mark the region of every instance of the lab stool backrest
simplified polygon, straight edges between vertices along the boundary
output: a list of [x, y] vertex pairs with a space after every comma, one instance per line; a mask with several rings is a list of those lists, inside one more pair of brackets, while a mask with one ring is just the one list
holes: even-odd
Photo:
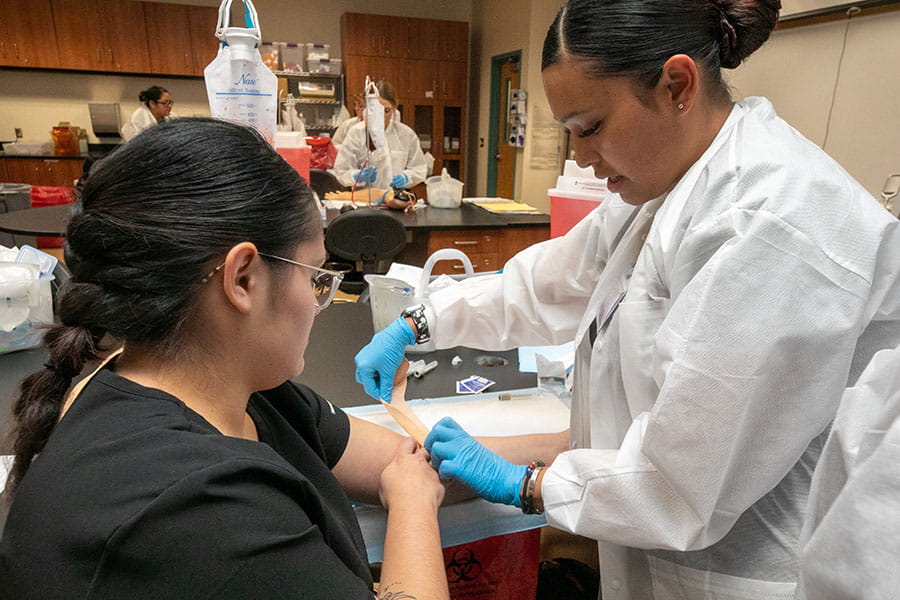
[[380, 210], [363, 208], [341, 214], [328, 225], [325, 236], [325, 247], [328, 252], [348, 261], [361, 262], [365, 273], [373, 273], [378, 262], [391, 259], [402, 251], [406, 243], [406, 234], [403, 224]]

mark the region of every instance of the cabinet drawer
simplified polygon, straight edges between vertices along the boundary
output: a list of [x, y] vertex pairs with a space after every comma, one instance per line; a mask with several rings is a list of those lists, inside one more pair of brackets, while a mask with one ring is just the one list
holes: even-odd
[[430, 254], [441, 248], [453, 248], [461, 250], [469, 255], [480, 254], [495, 254], [498, 250], [498, 233], [494, 230], [450, 230], [446, 231], [431, 231], [429, 235], [428, 250]]
[[[499, 267], [498, 255], [496, 253], [480, 254], [471, 254], [466, 252], [476, 272], [483, 272], [496, 271]], [[464, 273], [464, 266], [458, 261], [439, 261], [434, 268], [431, 274], [460, 274]]]

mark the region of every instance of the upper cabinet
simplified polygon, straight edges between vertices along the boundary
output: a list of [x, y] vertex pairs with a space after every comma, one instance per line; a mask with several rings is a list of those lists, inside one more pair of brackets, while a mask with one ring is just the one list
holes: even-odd
[[146, 29], [144, 25], [144, 2], [113, 0], [52, 0], [53, 18], [62, 68], [124, 73], [148, 71], [149, 59]]
[[125, 0], [3, 0], [0, 4], [0, 66], [161, 75], [201, 76], [204, 68], [216, 56], [218, 41], [214, 36], [217, 20], [217, 8]]
[[150, 2], [144, 2], [144, 13], [147, 35], [151, 72], [178, 75], [195, 75], [202, 74], [204, 68], [215, 58], [218, 46], [218, 39], [214, 37], [217, 21], [216, 10], [203, 7]]
[[344, 46], [344, 56], [349, 55], [380, 57], [406, 58], [410, 50], [407, 19], [402, 17], [356, 13], [345, 13], [342, 17], [342, 39]]
[[50, 0], [3, 0], [0, 4], [0, 65], [7, 66], [38, 68], [59, 68], [60, 64], [55, 33], [53, 25], [51, 4]]

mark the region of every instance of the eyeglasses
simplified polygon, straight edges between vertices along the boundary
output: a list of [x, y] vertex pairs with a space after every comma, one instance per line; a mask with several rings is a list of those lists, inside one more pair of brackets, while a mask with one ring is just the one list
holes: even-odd
[[[316, 301], [319, 310], [323, 310], [329, 306], [333, 299], [343, 278], [342, 273], [302, 263], [285, 258], [260, 252], [258, 254], [263, 257], [288, 263], [297, 266], [308, 268], [318, 272], [313, 281], [313, 288]], [[205, 284], [220, 270], [226, 265], [222, 263], [201, 279], [201, 284]]]
[[170, 99], [171, 100], [161, 101], [153, 101], [157, 104], [162, 105], [169, 107], [173, 106], [174, 105], [174, 101]]

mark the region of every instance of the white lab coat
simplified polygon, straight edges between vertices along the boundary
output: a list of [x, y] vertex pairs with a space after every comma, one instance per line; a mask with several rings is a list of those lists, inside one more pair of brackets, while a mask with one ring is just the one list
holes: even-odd
[[[142, 103], [132, 114], [126, 123], [122, 126], [121, 133], [123, 139], [127, 142], [141, 132], [157, 124], [156, 118], [145, 104]], [[165, 120], [173, 117], [171, 113]]]
[[896, 598], [900, 592], [900, 535], [900, 434], [900, 347], [877, 353], [856, 384], [845, 393], [812, 481], [807, 516], [802, 535], [801, 579], [797, 597], [819, 600], [867, 600], [877, 598]]
[[362, 122], [360, 118], [354, 116], [346, 119], [339, 125], [332, 137], [332, 142], [336, 148], [339, 148], [343, 143], [350, 128], [358, 123]]
[[[900, 345], [900, 225], [831, 158], [776, 116], [769, 101], [752, 97], [737, 104], [710, 147], [665, 197], [643, 205], [621, 242], [615, 237], [635, 209], [614, 195], [565, 235], [528, 248], [509, 261], [500, 275], [476, 278], [431, 294], [428, 317], [437, 348], [467, 345], [489, 350], [576, 341], [571, 431], [573, 450], [561, 454], [545, 473], [542, 490], [549, 524], [599, 540], [603, 598], [718, 598], [792, 598], [799, 569], [797, 546], [811, 472], [842, 394], [878, 349]], [[600, 321], [595, 342], [591, 345], [591, 324]]]
[[[418, 137], [413, 130], [396, 119], [392, 119], [385, 131], [386, 143], [385, 147], [372, 151], [368, 165], [377, 168], [376, 181], [372, 184], [359, 184], [357, 188], [368, 187], [386, 189], [394, 175], [402, 173], [407, 174], [408, 182], [405, 187], [409, 188], [423, 182], [427, 175], [427, 167]], [[365, 123], [361, 122], [351, 127], [339, 149], [333, 170], [341, 185], [353, 186], [355, 176], [364, 164], [369, 153], [366, 142], [366, 132]]]

